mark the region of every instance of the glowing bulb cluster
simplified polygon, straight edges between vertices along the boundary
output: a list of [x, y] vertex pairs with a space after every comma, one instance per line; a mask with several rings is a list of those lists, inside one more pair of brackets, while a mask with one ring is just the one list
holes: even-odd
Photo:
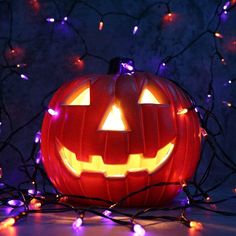
[[9, 217], [11, 218], [8, 218], [0, 222], [0, 230], [1, 230], [14, 225], [16, 221], [15, 220], [13, 217]]
[[32, 210], [39, 210], [40, 209], [42, 204], [41, 203], [38, 199], [33, 198], [30, 202], [29, 205], [29, 209]]
[[201, 222], [194, 221], [190, 221], [189, 225], [191, 229], [192, 228], [198, 230], [202, 230], [203, 228], [203, 226]]

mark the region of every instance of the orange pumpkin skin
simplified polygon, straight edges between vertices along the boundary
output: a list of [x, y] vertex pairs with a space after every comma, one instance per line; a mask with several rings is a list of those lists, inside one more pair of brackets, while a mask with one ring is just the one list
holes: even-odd
[[[49, 177], [54, 186], [63, 194], [82, 195], [90, 197], [97, 197], [115, 202], [130, 193], [148, 185], [160, 182], [173, 182], [191, 179], [199, 160], [201, 143], [200, 126], [198, 116], [193, 109], [182, 115], [177, 114], [179, 109], [188, 108], [192, 106], [191, 100], [182, 90], [169, 80], [163, 79], [148, 73], [136, 72], [132, 75], [105, 75], [85, 76], [61, 86], [50, 102], [49, 107], [59, 112], [58, 116], [52, 116], [46, 112], [43, 123], [41, 146], [44, 166]], [[140, 153], [146, 158], [153, 158], [158, 151], [168, 143], [173, 142], [174, 147], [168, 159], [151, 174], [147, 170], [133, 171], [127, 171], [126, 176], [107, 176], [100, 172], [83, 171], [80, 176], [76, 176], [66, 167], [58, 150], [58, 142], [76, 155], [77, 160], [88, 162], [91, 155], [97, 155], [102, 156], [103, 162], [111, 165], [126, 164], [129, 155]], [[180, 186], [164, 186], [152, 188], [128, 199], [122, 206], [131, 207], [137, 207], [162, 205], [173, 199], [180, 190]], [[128, 131], [112, 131], [100, 130], [99, 127], [109, 106], [114, 102], [118, 103], [129, 127]], [[85, 84], [90, 84], [90, 105], [76, 106], [69, 106], [64, 103], [69, 95]], [[137, 103], [146, 84], [161, 94], [167, 103], [163, 105], [157, 104], [143, 104]], [[88, 200], [78, 200], [78, 203], [104, 205], [100, 202]]]

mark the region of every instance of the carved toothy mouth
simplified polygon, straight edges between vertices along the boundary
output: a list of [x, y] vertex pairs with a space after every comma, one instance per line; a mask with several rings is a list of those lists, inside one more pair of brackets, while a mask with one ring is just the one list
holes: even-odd
[[107, 164], [103, 162], [102, 156], [96, 155], [91, 155], [89, 158], [89, 162], [80, 161], [76, 158], [76, 154], [65, 147], [57, 140], [57, 145], [58, 151], [63, 162], [69, 171], [74, 175], [78, 177], [80, 176], [82, 172], [99, 173], [103, 174], [107, 177], [125, 177], [128, 172], [133, 172], [146, 171], [150, 174], [160, 168], [169, 158], [174, 148], [174, 140], [163, 147], [159, 150], [157, 152], [156, 156], [152, 158], [147, 158], [141, 154], [129, 154], [128, 160], [126, 164]]

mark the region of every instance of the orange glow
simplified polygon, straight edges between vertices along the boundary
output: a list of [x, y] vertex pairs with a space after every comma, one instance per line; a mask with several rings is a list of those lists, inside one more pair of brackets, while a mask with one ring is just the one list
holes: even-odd
[[75, 64], [77, 68], [81, 70], [84, 68], [84, 61], [77, 57], [77, 58], [74, 59], [74, 66]]
[[188, 109], [186, 108], [182, 108], [184, 109], [179, 109], [177, 112], [178, 115], [183, 115], [187, 113], [188, 111]]
[[20, 60], [22, 60], [24, 55], [24, 50], [22, 48], [15, 46], [12, 48], [8, 48], [10, 49], [6, 50], [6, 56], [8, 60], [12, 60], [17, 59], [17, 61]]
[[181, 183], [182, 188], [187, 187], [187, 184], [185, 180], [182, 180]]
[[103, 173], [107, 177], [124, 177], [129, 173], [127, 172], [147, 171], [148, 173], [152, 173], [162, 166], [169, 158], [174, 148], [174, 140], [170, 143], [169, 143], [159, 150], [157, 152], [155, 158], [147, 158], [141, 154], [129, 154], [128, 160], [126, 164], [108, 164], [104, 163], [102, 156], [94, 155], [89, 156], [89, 162], [86, 162], [78, 160], [75, 153], [72, 152], [61, 144], [58, 140], [57, 142], [58, 150], [63, 162], [67, 168], [72, 174], [76, 176], [80, 176], [82, 172], [86, 172]]
[[41, 207], [41, 202], [38, 200], [34, 198], [30, 201], [29, 206], [29, 208], [32, 210], [39, 210]]
[[90, 87], [86, 88], [76, 97], [68, 104], [66, 105], [90, 105], [90, 88], [88, 88]]
[[1, 222], [0, 223], [0, 230], [4, 229], [11, 226], [15, 224], [15, 219], [11, 217], [9, 218], [8, 218], [4, 220]]
[[177, 14], [175, 13], [168, 13], [164, 15], [163, 18], [163, 22], [167, 24], [170, 23], [174, 22], [174, 20], [175, 22], [177, 18]]
[[234, 53], [236, 52], [236, 39], [234, 38], [233, 38], [230, 40], [229, 41], [226, 46], [226, 49], [231, 52]]
[[160, 103], [157, 99], [148, 88], [144, 88], [142, 92], [138, 101], [139, 104], [160, 104]]
[[234, 192], [232, 193], [236, 193], [236, 188], [235, 188], [231, 190]]
[[113, 104], [108, 113], [106, 116], [105, 120], [101, 123], [99, 130], [120, 131], [127, 131], [129, 130], [128, 125], [123, 115], [121, 110], [117, 105]]
[[99, 24], [99, 30], [101, 31], [102, 30], [104, 26], [104, 22], [102, 21], [100, 21]]
[[230, 3], [231, 1], [231, 5], [232, 5], [236, 4], [236, 0], [231, 0]]
[[64, 101], [63, 105], [80, 106], [86, 106], [90, 105], [90, 84], [85, 84], [85, 85], [79, 88], [75, 88], [75, 89], [72, 93], [67, 99], [66, 97], [65, 103]]
[[203, 227], [202, 223], [194, 221], [191, 221], [190, 223], [190, 227], [197, 230], [202, 230], [203, 228]]
[[38, 13], [40, 9], [40, 5], [38, 0], [29, 0], [29, 3], [34, 11], [36, 12], [34, 13]]

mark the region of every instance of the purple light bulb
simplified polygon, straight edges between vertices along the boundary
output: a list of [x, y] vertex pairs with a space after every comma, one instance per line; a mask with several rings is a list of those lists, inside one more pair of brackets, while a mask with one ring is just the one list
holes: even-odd
[[136, 34], [138, 30], [138, 26], [136, 26], [138, 25], [134, 26], [133, 31], [133, 35], [135, 35]]
[[28, 80], [29, 79], [26, 75], [22, 74], [19, 76], [24, 80]]
[[53, 116], [57, 116], [59, 113], [55, 110], [51, 108], [47, 108], [49, 109], [47, 110], [49, 114]]
[[138, 236], [142, 236], [145, 235], [145, 231], [143, 227], [142, 226], [138, 224], [134, 224], [133, 226], [133, 230]]
[[78, 230], [82, 224], [83, 222], [82, 218], [78, 218], [73, 222], [72, 226], [74, 230]]
[[47, 18], [46, 21], [50, 23], [56, 22], [55, 21], [55, 19], [53, 18]]

